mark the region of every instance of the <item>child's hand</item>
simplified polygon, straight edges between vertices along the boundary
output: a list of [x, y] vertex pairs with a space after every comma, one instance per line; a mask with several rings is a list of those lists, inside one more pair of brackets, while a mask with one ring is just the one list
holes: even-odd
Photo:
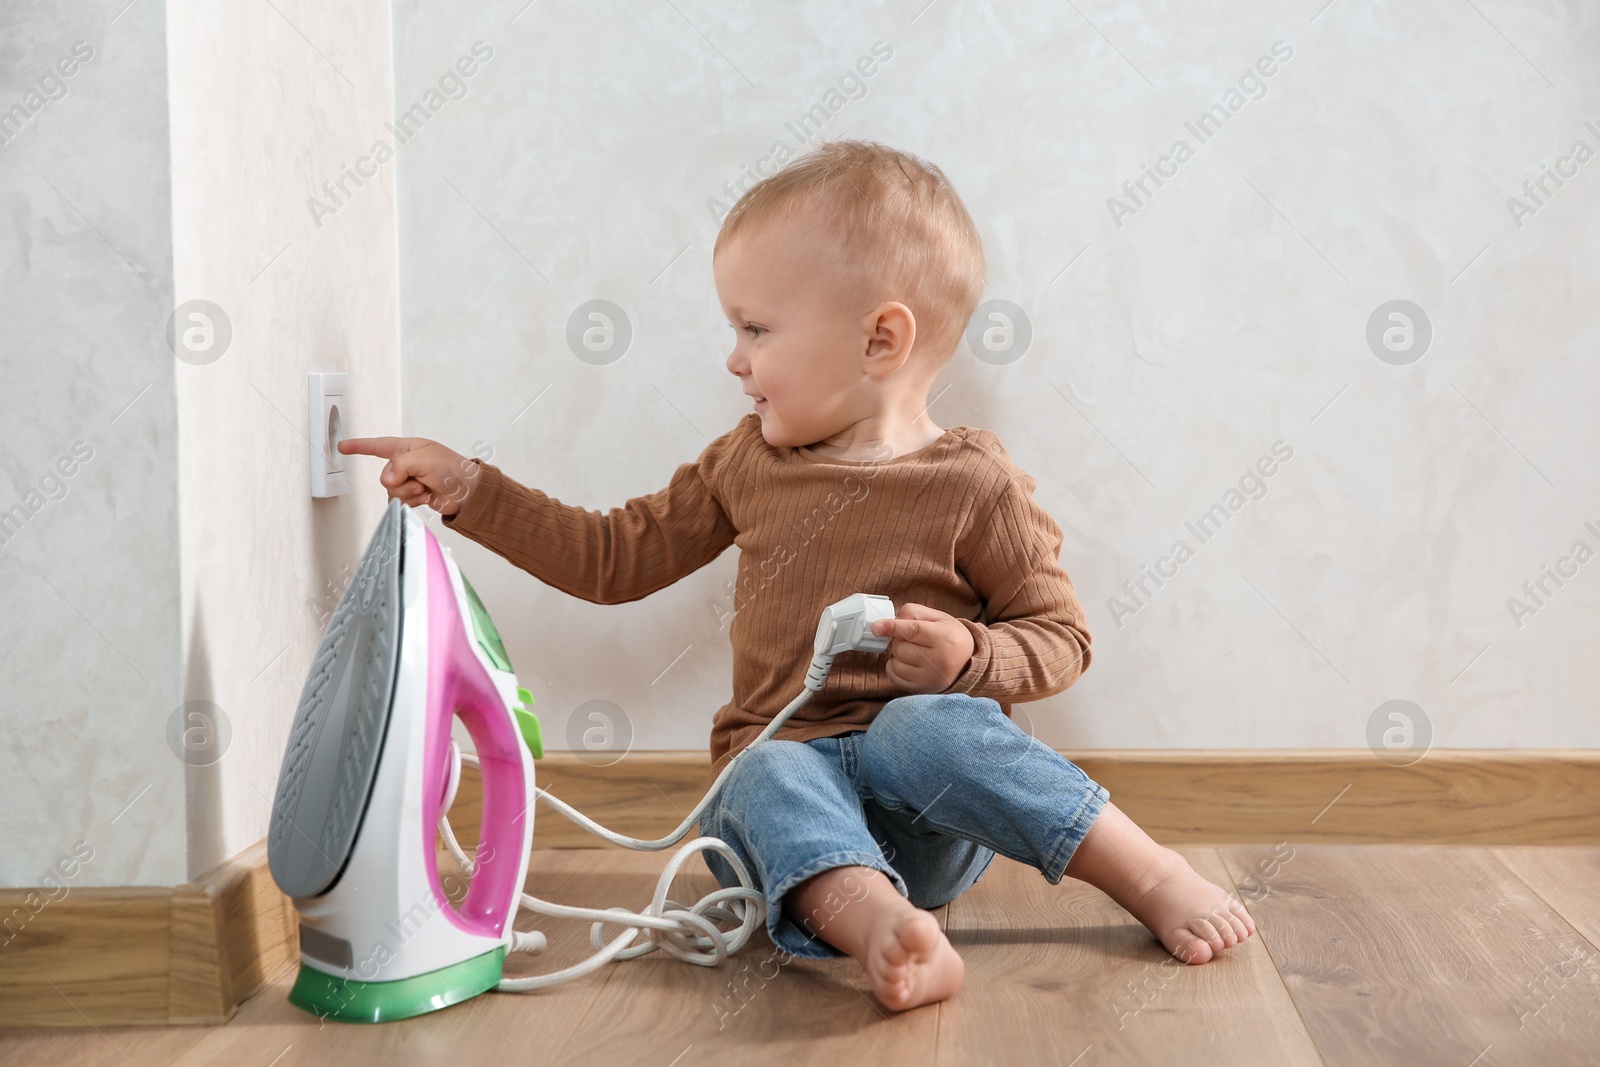
[[342, 439], [337, 446], [340, 453], [377, 456], [389, 460], [380, 475], [380, 482], [387, 488], [389, 497], [412, 507], [425, 503], [447, 517], [459, 511], [476, 485], [479, 469], [476, 464], [440, 443], [424, 438], [376, 437]]
[[873, 624], [873, 633], [891, 636], [886, 669], [892, 683], [910, 693], [938, 693], [944, 691], [966, 668], [975, 650], [973, 636], [959, 619], [945, 612], [918, 604], [904, 603], [897, 608], [896, 618], [879, 620]]

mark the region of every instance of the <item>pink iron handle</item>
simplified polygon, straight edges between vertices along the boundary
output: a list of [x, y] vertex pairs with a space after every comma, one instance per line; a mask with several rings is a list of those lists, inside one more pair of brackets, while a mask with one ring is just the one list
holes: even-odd
[[[492, 680], [472, 649], [441, 548], [431, 531], [424, 530], [427, 560], [428, 656], [422, 827], [427, 875], [442, 913], [462, 931], [499, 938], [516, 910], [522, 843], [516, 824], [525, 814], [529, 799], [522, 754], [522, 741]], [[450, 905], [439, 876], [436, 831], [449, 770], [451, 725], [454, 716], [459, 714], [472, 739], [480, 762], [483, 790], [482, 818], [475, 870], [466, 896], [458, 910]]]

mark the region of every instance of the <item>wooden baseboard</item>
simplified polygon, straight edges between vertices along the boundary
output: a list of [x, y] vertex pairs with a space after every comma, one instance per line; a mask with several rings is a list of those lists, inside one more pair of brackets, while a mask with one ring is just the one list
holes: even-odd
[[[1379, 843], [1483, 845], [1600, 845], [1600, 751], [1435, 751], [1409, 767], [1389, 766], [1365, 751], [1239, 751], [1102, 751], [1066, 754], [1110, 792], [1116, 804], [1157, 839], [1168, 844], [1295, 843]], [[51, 902], [43, 890], [0, 889], [0, 1026], [222, 1023], [248, 998], [298, 960], [297, 924], [292, 906], [271, 880], [262, 841], [191, 884], [170, 888], [83, 888]], [[708, 782], [708, 757], [697, 752], [635, 752], [611, 766], [594, 766], [570, 754], [554, 753], [538, 763], [539, 785], [613, 829], [639, 837], [659, 837], [674, 828], [699, 800]], [[609, 847], [545, 807], [536, 816], [536, 848]], [[467, 848], [475, 842], [481, 802], [480, 779], [465, 771], [451, 818]]]
[[[1105, 750], [1064, 754], [1109, 791], [1116, 805], [1163, 844], [1344, 843], [1600, 845], [1600, 750], [1511, 751], [1435, 750], [1408, 767], [1392, 766], [1363, 750], [1304, 751], [1220, 750], [1181, 751]], [[566, 754], [548, 756], [538, 764], [539, 785], [610, 828], [636, 837], [655, 838], [675, 828], [700, 799], [708, 783], [709, 762], [704, 752], [642, 752], [600, 768]], [[611, 846], [541, 805], [535, 827], [536, 848], [582, 848]], [[481, 803], [480, 782], [475, 771], [465, 772], [451, 816], [463, 839], [475, 841]]]
[[298, 929], [293, 906], [270, 879], [264, 840], [224, 863], [194, 883], [170, 888], [76, 888], [54, 901], [42, 890], [0, 888], [0, 1026], [38, 1025], [215, 1024], [229, 1020], [240, 1003], [298, 960]]

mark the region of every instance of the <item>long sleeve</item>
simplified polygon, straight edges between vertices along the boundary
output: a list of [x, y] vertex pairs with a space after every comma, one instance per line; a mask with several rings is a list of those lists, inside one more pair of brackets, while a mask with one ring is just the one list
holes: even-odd
[[725, 456], [723, 438], [706, 449], [695, 462], [679, 465], [665, 490], [632, 499], [606, 513], [561, 503], [539, 490], [519, 484], [491, 464], [481, 463], [478, 483], [458, 514], [443, 519], [444, 525], [483, 545], [551, 586], [593, 603], [612, 604], [637, 600], [671, 584], [716, 559], [734, 540], [736, 531], [714, 488], [718, 466]]
[[962, 620], [974, 637], [975, 651], [967, 667], [946, 690], [1007, 702], [1036, 700], [1061, 692], [1077, 680], [1090, 663], [1090, 640], [1085, 615], [1070, 579], [1058, 562], [1063, 536], [1060, 527], [1033, 497], [1034, 478], [1015, 470], [986, 516], [980, 512], [971, 531], [956, 546], [956, 564], [986, 605], [983, 622]]

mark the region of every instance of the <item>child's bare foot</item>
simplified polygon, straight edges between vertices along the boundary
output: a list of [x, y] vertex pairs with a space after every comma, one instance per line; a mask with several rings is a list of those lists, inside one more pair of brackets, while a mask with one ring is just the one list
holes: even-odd
[[1202, 877], [1178, 853], [1165, 850], [1169, 854], [1156, 869], [1149, 871], [1146, 878], [1155, 882], [1136, 899], [1120, 903], [1155, 935], [1172, 955], [1184, 963], [1196, 965], [1208, 962], [1216, 954], [1243, 941], [1255, 932], [1255, 924], [1243, 905], [1224, 890]]
[[878, 999], [887, 1008], [897, 1011], [948, 998], [960, 988], [964, 975], [964, 963], [949, 942], [934, 916], [926, 911], [914, 909], [894, 923], [884, 924], [873, 932], [865, 953], [861, 958]]
[[1224, 890], [1199, 875], [1181, 855], [1158, 844], [1109, 801], [1070, 860], [1064, 873], [1098, 887], [1145, 925], [1174, 957], [1187, 964], [1203, 964], [1227, 948], [1240, 943], [1256, 932], [1254, 921], [1241, 903]]
[[795, 887], [786, 898], [785, 907], [795, 922], [860, 962], [867, 973], [875, 995], [885, 1007], [896, 1012], [951, 997], [960, 989], [965, 965], [930, 912], [914, 907], [881, 872], [866, 867], [850, 866], [828, 869]]

